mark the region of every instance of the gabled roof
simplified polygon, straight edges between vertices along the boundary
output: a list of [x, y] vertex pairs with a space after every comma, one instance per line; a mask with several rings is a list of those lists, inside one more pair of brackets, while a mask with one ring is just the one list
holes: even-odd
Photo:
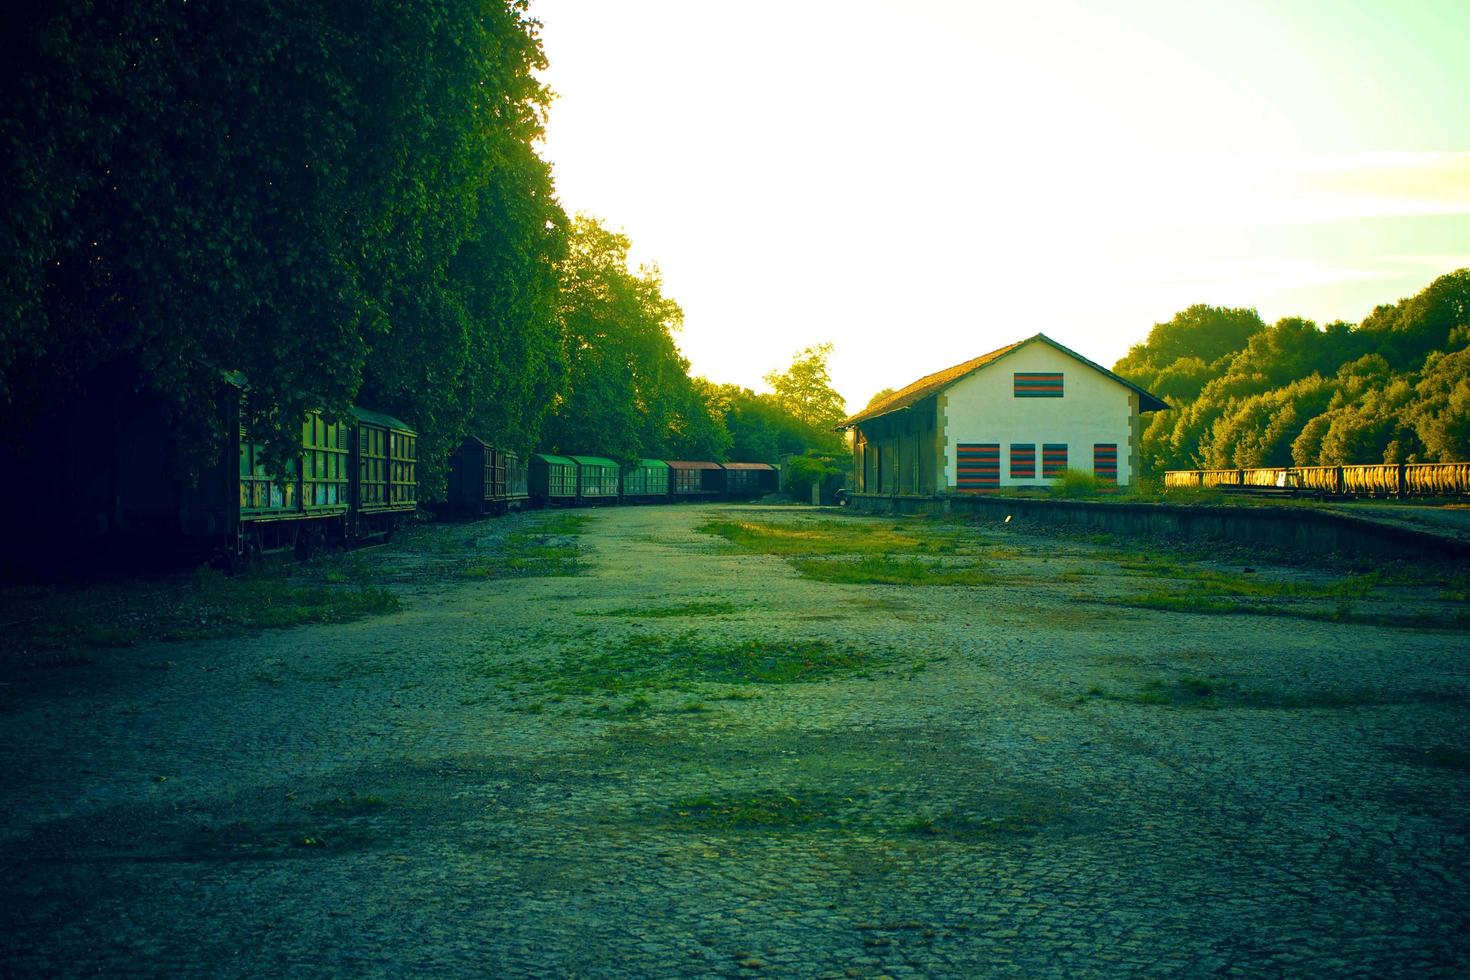
[[584, 466], [606, 467], [617, 468], [617, 463], [611, 459], [591, 456], [573, 455], [568, 458], [579, 465]]
[[1168, 407], [1165, 402], [1133, 383], [1091, 361], [1040, 333], [1031, 337], [919, 379], [881, 401], [848, 418], [836, 427], [842, 429], [908, 408], [1013, 352], [1036, 342], [1042, 342], [1090, 367], [1139, 394], [1141, 412], [1161, 411]]
[[350, 410], [354, 416], [360, 420], [387, 428], [402, 431], [413, 435], [417, 433], [405, 423], [395, 417], [377, 411], [356, 406], [352, 406]]
[[668, 464], [672, 469], [695, 470], [719, 470], [723, 468], [719, 464], [708, 461], [682, 461], [668, 460]]
[[773, 471], [777, 468], [771, 464], [755, 462], [730, 462], [722, 464], [723, 468], [727, 470], [750, 471]]

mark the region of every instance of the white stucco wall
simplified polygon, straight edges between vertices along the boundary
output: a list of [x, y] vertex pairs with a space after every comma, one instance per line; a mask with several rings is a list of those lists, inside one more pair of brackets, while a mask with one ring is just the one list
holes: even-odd
[[[949, 387], [941, 397], [944, 431], [940, 437], [944, 450], [944, 483], [951, 489], [957, 484], [956, 447], [959, 443], [995, 443], [1000, 445], [1000, 486], [1036, 485], [1042, 482], [1042, 445], [1062, 443], [1068, 445], [1068, 468], [1092, 472], [1094, 443], [1112, 443], [1118, 446], [1118, 485], [1131, 484], [1132, 390], [1043, 342], [1034, 342]], [[1018, 372], [1062, 372], [1065, 392], [1062, 398], [1015, 398], [1012, 376]], [[1036, 448], [1035, 478], [1014, 480], [1010, 475], [1010, 444], [1034, 444]]]

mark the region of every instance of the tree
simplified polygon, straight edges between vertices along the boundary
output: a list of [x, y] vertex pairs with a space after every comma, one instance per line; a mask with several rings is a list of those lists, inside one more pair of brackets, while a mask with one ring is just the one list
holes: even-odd
[[562, 290], [559, 306], [565, 374], [546, 424], [544, 444], [562, 452], [599, 452], [626, 461], [645, 456], [696, 455], [721, 459], [726, 442], [701, 393], [688, 376], [688, 362], [679, 354], [672, 335], [682, 326], [682, 311], [676, 302], [664, 296], [658, 267], [646, 266], [632, 273], [628, 266], [629, 239], [622, 233], [610, 231], [590, 216], [578, 215], [572, 222], [569, 252], [561, 270]]
[[[14, 15], [2, 43], [8, 69], [0, 78], [0, 194], [0, 239], [8, 258], [0, 279], [0, 426], [8, 435], [82, 393], [103, 373], [118, 374], [162, 404], [197, 462], [231, 433], [213, 418], [224, 372], [240, 372], [248, 379], [247, 422], [280, 461], [293, 454], [305, 410], [341, 415], [359, 394], [421, 428], [427, 490], [448, 445], [492, 386], [472, 363], [495, 335], [504, 338], [540, 319], [550, 279], [534, 273], [556, 255], [559, 223], [548, 170], [533, 154], [549, 95], [532, 73], [545, 62], [525, 0], [330, 3], [324, 0], [258, 5], [202, 0], [186, 4], [84, 3], [33, 3]], [[523, 273], [514, 303], [467, 297], [474, 268], [497, 269], [494, 251]], [[481, 254], [451, 273], [465, 243], [478, 242]]]
[[874, 394], [866, 405], [865, 409], [871, 408], [896, 394], [896, 389], [889, 387], [885, 387]]
[[772, 371], [763, 377], [772, 388], [774, 401], [781, 411], [800, 426], [805, 447], [830, 453], [841, 452], [842, 438], [834, 431], [846, 416], [845, 400], [832, 388], [827, 362], [833, 348], [832, 343], [824, 343], [798, 351], [787, 370], [783, 372]]
[[[1167, 322], [1155, 324], [1144, 343], [1131, 348], [1126, 356], [1115, 364], [1113, 371], [1152, 391], [1159, 373], [1177, 361], [1188, 358], [1223, 369], [1228, 363], [1228, 357], [1246, 346], [1252, 336], [1266, 328], [1255, 310], [1212, 307], [1197, 303], [1176, 314]], [[1195, 390], [1178, 392], [1179, 397], [1188, 400], [1199, 392]]]
[[830, 429], [839, 424], [846, 416], [845, 401], [832, 387], [827, 363], [833, 349], [831, 342], [809, 347], [798, 352], [785, 372], [772, 371], [763, 378], [771, 386], [778, 401], [794, 418], [815, 429]]
[[1437, 352], [1428, 358], [1414, 394], [1415, 402], [1407, 414], [1424, 446], [1428, 456], [1439, 461], [1470, 461], [1470, 346], [1450, 353]]

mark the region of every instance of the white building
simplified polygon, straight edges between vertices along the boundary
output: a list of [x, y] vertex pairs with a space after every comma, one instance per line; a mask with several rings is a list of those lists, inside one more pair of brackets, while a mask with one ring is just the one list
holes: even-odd
[[925, 496], [1048, 484], [1063, 469], [1083, 470], [1127, 486], [1137, 475], [1143, 414], [1168, 408], [1161, 399], [1039, 333], [1027, 339], [921, 379], [841, 423], [854, 432], [854, 469], [858, 493]]

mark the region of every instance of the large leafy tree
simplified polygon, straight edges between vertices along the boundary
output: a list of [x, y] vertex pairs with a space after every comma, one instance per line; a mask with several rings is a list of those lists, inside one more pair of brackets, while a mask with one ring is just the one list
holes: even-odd
[[1142, 436], [1142, 456], [1149, 469], [1451, 460], [1470, 458], [1462, 433], [1470, 391], [1463, 351], [1470, 338], [1470, 269], [1441, 276], [1414, 297], [1379, 307], [1357, 327], [1337, 322], [1321, 330], [1308, 320], [1287, 317], [1267, 329], [1252, 326], [1250, 311], [1221, 311], [1198, 305], [1155, 327], [1147, 343], [1133, 348], [1115, 369], [1167, 398], [1174, 410], [1154, 416]]
[[824, 343], [800, 350], [785, 371], [771, 371], [763, 379], [772, 387], [776, 400], [790, 415], [818, 433], [831, 430], [847, 416], [844, 399], [832, 388], [828, 362], [834, 346], [830, 343]]
[[561, 268], [562, 290], [559, 303], [563, 372], [545, 428], [544, 445], [557, 451], [605, 454], [626, 461], [642, 456], [722, 458], [727, 444], [722, 428], [713, 419], [701, 391], [688, 376], [688, 364], [676, 347], [674, 335], [682, 325], [682, 309], [664, 294], [658, 268], [646, 265], [635, 272], [629, 269], [630, 240], [624, 234], [607, 229], [591, 216], [579, 215], [572, 221], [568, 254]]
[[[210, 417], [223, 371], [240, 371], [249, 380], [248, 422], [283, 458], [298, 435], [297, 420], [309, 408], [340, 414], [359, 393], [424, 429], [429, 481], [456, 429], [495, 393], [484, 353], [523, 329], [542, 338], [560, 223], [547, 170], [531, 153], [548, 95], [531, 74], [543, 58], [524, 0], [454, 0], [331, 2], [58, 3], [36, 0], [13, 12], [2, 41], [6, 66], [0, 78], [0, 189], [7, 202], [0, 223], [7, 262], [0, 274], [0, 399], [6, 431], [85, 389], [99, 371], [121, 372], [159, 401], [195, 448], [223, 434]], [[520, 276], [515, 296], [473, 280], [508, 270]]]

